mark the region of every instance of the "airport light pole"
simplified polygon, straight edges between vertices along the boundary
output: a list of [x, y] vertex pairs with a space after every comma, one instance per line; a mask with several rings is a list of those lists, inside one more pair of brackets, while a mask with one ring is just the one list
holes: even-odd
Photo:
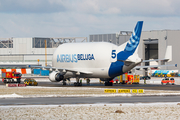
[[45, 66], [47, 66], [47, 43], [45, 39]]

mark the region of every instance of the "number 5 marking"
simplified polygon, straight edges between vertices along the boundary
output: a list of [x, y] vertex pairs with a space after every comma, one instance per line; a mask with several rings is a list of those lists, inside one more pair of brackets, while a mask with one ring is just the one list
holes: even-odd
[[112, 56], [111, 56], [113, 59], [116, 58], [116, 50], [112, 50]]

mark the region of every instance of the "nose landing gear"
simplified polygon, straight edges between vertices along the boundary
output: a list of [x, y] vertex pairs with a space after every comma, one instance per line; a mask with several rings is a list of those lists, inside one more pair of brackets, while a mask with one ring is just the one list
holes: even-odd
[[82, 86], [82, 82], [79, 82], [79, 77], [76, 77], [76, 83], [75, 81], [74, 86]]

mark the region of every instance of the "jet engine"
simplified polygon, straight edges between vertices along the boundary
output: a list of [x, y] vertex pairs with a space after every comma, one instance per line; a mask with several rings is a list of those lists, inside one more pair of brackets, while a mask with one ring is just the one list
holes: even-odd
[[64, 79], [64, 75], [61, 73], [53, 71], [54, 72], [50, 73], [49, 78], [51, 82], [59, 82]]

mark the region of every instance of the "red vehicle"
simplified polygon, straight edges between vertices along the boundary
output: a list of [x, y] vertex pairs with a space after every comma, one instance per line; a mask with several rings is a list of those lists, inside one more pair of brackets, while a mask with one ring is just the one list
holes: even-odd
[[163, 78], [165, 79], [162, 79], [161, 83], [162, 85], [165, 84], [167, 85], [170, 84], [174, 85], [175, 81], [174, 78], [169, 78], [171, 79], [167, 78]]
[[7, 83], [20, 83], [21, 81], [21, 76], [22, 74], [18, 72], [2, 72], [2, 82]]

